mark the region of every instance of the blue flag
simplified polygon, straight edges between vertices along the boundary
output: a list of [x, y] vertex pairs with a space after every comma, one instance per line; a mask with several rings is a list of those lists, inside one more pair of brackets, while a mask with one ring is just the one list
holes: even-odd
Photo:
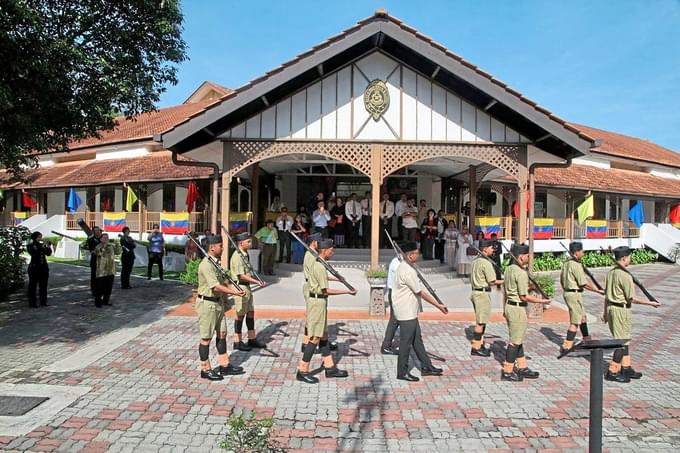
[[628, 215], [629, 220], [635, 224], [639, 229], [644, 222], [644, 211], [642, 203], [638, 201], [633, 207], [629, 210]]
[[78, 208], [81, 204], [81, 200], [79, 196], [77, 194], [74, 188], [70, 188], [69, 193], [67, 205], [67, 207], [71, 213], [76, 212]]

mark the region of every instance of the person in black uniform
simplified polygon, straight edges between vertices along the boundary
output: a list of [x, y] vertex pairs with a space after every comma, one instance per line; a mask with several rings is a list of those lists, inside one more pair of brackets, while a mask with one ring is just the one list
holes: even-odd
[[136, 242], [130, 237], [129, 233], [130, 231], [128, 227], [124, 227], [122, 231], [124, 233], [119, 236], [122, 249], [121, 260], [122, 269], [121, 270], [121, 289], [130, 289], [130, 278], [135, 258], [135, 254], [134, 250], [136, 246]]
[[90, 286], [92, 294], [95, 294], [96, 282], [96, 271], [97, 259], [94, 251], [97, 246], [101, 242], [102, 230], [97, 226], [92, 227], [92, 235], [88, 236], [86, 243], [86, 248], [91, 252], [90, 259], [90, 263], [91, 275]]
[[31, 241], [27, 248], [27, 250], [31, 258], [28, 268], [29, 281], [28, 292], [29, 305], [33, 308], [37, 308], [36, 293], [37, 288], [39, 285], [39, 297], [41, 306], [47, 306], [47, 288], [49, 276], [49, 270], [46, 258], [52, 254], [51, 246], [42, 243], [42, 234], [39, 232], [33, 232], [31, 235]]

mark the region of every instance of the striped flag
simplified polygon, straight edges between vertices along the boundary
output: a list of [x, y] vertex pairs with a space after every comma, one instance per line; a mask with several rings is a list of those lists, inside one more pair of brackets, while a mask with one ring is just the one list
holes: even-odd
[[235, 212], [230, 214], [229, 230], [230, 234], [235, 234], [249, 231], [249, 225], [252, 212]]
[[607, 220], [586, 220], [586, 238], [607, 238]]
[[475, 217], [475, 231], [477, 235], [480, 231], [484, 233], [484, 238], [490, 238], [492, 233], [494, 233], [500, 236], [500, 217]]
[[550, 239], [553, 237], [553, 233], [554, 219], [550, 218], [534, 218], [534, 225], [533, 229], [534, 233], [534, 239]]
[[103, 230], [109, 232], [121, 232], [125, 226], [126, 216], [126, 212], [106, 212], [106, 210], [103, 214]]
[[28, 213], [24, 211], [18, 211], [13, 213], [14, 215], [14, 224], [15, 226], [19, 225], [28, 218]]
[[163, 212], [160, 214], [161, 228], [161, 232], [169, 234], [183, 234], [189, 231], [189, 212], [177, 212], [173, 213], [167, 212]]

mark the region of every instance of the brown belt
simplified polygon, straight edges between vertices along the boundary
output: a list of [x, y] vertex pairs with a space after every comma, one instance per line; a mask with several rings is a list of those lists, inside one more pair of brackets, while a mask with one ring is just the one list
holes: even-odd
[[220, 300], [220, 298], [216, 297], [206, 296], [198, 295], [198, 298], [209, 301], [214, 302], [219, 302]]

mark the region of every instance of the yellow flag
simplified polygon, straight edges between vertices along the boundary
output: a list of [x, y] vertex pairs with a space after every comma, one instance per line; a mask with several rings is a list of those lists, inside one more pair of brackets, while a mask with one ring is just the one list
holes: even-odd
[[594, 195], [590, 195], [578, 206], [577, 210], [578, 222], [582, 223], [588, 218], [594, 216]]
[[130, 185], [127, 186], [127, 191], [126, 210], [131, 213], [134, 204], [138, 199], [138, 198]]

